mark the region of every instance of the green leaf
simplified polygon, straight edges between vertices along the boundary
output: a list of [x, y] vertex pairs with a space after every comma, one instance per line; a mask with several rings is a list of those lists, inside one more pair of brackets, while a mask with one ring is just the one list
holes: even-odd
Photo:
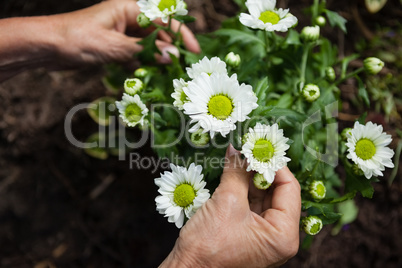
[[195, 17], [191, 16], [176, 16], [178, 15], [174, 16], [174, 19], [180, 22], [185, 24], [186, 23], [190, 23], [195, 21], [196, 19]]
[[372, 185], [371, 186], [371, 181], [362, 176], [356, 176], [350, 168], [351, 167], [347, 167], [346, 169], [346, 173], [347, 173], [345, 185], [349, 192], [350, 191], [357, 191], [361, 193], [363, 197], [370, 198], [372, 198], [374, 191], [374, 189]]
[[362, 99], [368, 108], [370, 105], [370, 100], [368, 94], [368, 93], [364, 84], [358, 76], [356, 76], [356, 78], [358, 82], [358, 94]]
[[291, 28], [288, 32], [288, 35], [286, 39], [286, 44], [296, 45], [300, 45], [301, 44], [299, 36], [299, 34], [296, 30], [292, 29]]
[[345, 77], [347, 69], [348, 66], [351, 61], [356, 59], [360, 56], [357, 54], [352, 54], [352, 55], [345, 57], [342, 59], [342, 68], [340, 78], [343, 79]]
[[345, 33], [347, 33], [346, 25], [347, 20], [341, 16], [336, 12], [331, 11], [329, 10], [325, 10], [325, 13], [328, 19], [330, 24], [332, 27], [337, 26]]
[[214, 32], [214, 33], [219, 36], [228, 36], [229, 40], [227, 41], [227, 45], [231, 45], [238, 42], [242, 44], [254, 43], [256, 45], [260, 45], [265, 46], [265, 43], [260, 39], [254, 35], [250, 33], [238, 30], [232, 29], [221, 29]]
[[338, 210], [342, 215], [337, 224], [332, 230], [331, 233], [333, 235], [337, 235], [340, 231], [343, 226], [352, 222], [357, 218], [358, 212], [358, 208], [355, 204], [354, 200], [348, 200], [338, 205]]
[[140, 52], [136, 54], [142, 63], [151, 63], [155, 62], [155, 53], [157, 53], [161, 54], [161, 53], [156, 45], [156, 40], [159, 29], [155, 29], [151, 34], [144, 38], [140, 41], [137, 43], [143, 46], [143, 50]]
[[87, 111], [91, 118], [100, 125], [105, 126], [109, 125], [110, 123], [111, 110], [115, 110], [115, 101], [117, 100], [111, 97], [102, 97], [100, 98], [95, 100], [88, 105]]
[[266, 103], [266, 91], [268, 90], [269, 86], [268, 81], [268, 77], [266, 77], [264, 78], [258, 82], [257, 86], [255, 86], [255, 92], [258, 99], [257, 104], [260, 106], [264, 106]]
[[266, 107], [271, 109], [267, 111], [266, 110], [265, 116], [269, 116], [277, 118], [291, 119], [291, 121], [295, 121], [302, 122], [306, 121], [307, 115], [303, 114], [291, 109], [275, 107], [268, 107]]

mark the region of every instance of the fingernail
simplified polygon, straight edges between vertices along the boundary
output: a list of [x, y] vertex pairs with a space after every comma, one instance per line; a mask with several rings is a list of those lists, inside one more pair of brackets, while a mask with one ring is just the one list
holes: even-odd
[[179, 57], [179, 53], [178, 49], [174, 46], [167, 46], [163, 48], [161, 52], [162, 53], [161, 62], [162, 63], [171, 63], [170, 53], [177, 57]]
[[240, 154], [240, 152], [234, 148], [232, 144], [229, 144], [228, 149], [227, 147], [226, 155], [227, 157], [231, 157], [231, 156]]

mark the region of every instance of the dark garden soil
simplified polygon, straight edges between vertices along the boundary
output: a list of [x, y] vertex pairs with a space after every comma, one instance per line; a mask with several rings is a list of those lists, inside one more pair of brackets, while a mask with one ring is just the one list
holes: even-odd
[[[156, 212], [154, 200], [157, 193], [153, 180], [157, 173], [130, 167], [129, 161], [120, 161], [114, 156], [105, 161], [93, 158], [69, 143], [64, 132], [64, 122], [66, 114], [74, 105], [91, 101], [108, 93], [101, 81], [104, 70], [99, 67], [87, 67], [73, 71], [49, 72], [42, 69], [26, 72], [0, 84], [0, 268], [47, 267], [156, 267], [167, 255], [173, 246], [179, 232], [176, 227]], [[300, 250], [297, 256], [288, 262], [284, 267], [402, 267], [402, 195], [402, 179], [400, 171], [393, 184], [389, 187], [385, 178], [374, 185], [375, 191], [373, 199], [356, 198], [360, 209], [358, 219], [346, 227], [336, 236], [330, 235], [332, 226], [326, 226], [316, 238], [309, 250]], [[338, 11], [349, 20], [348, 27], [349, 33], [346, 39], [339, 38], [338, 30], [325, 33], [340, 46], [340, 53], [349, 54], [353, 49], [353, 44], [365, 37], [360, 29], [367, 28], [366, 37], [374, 34], [376, 25], [395, 26], [401, 17], [399, 1], [390, 1], [380, 13], [371, 15], [353, 1], [328, 1], [329, 8]], [[94, 0], [75, 0], [63, 1], [41, 0], [1, 0], [0, 5], [0, 17], [52, 14], [76, 10], [98, 2]], [[220, 21], [236, 13], [236, 5], [229, 0], [214, 1], [210, 0], [198, 1], [187, 1], [191, 13], [198, 21], [190, 26], [197, 33], [209, 32], [219, 27]], [[78, 140], [84, 140], [97, 130], [97, 126], [84, 110], [74, 116], [72, 124], [73, 133]], [[294, 14], [299, 14], [311, 1], [299, 1], [289, 4]], [[386, 122], [381, 115], [374, 115], [374, 119], [385, 125], [385, 130], [391, 132], [400, 122]], [[347, 105], [349, 88], [344, 89], [345, 104], [343, 114], [361, 113]], [[142, 156], [154, 156], [148, 144], [137, 152]], [[360, 23], [355, 14], [356, 9], [360, 14]], [[289, 1], [277, 1], [283, 6]], [[308, 24], [300, 20], [299, 27]], [[351, 125], [351, 121], [344, 121], [344, 125]], [[395, 150], [395, 141], [392, 145]]]

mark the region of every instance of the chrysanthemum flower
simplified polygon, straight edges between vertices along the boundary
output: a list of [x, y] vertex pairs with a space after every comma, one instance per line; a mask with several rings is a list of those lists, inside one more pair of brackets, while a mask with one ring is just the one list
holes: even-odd
[[128, 126], [133, 127], [137, 125], [137, 124], [144, 125], [144, 119], [147, 114], [148, 114], [148, 110], [144, 103], [143, 103], [138, 95], [131, 96], [123, 92], [123, 96], [121, 101], [120, 102], [116, 101], [116, 106], [119, 110], [120, 116], [122, 119]]
[[142, 81], [140, 79], [136, 78], [129, 78], [125, 80], [124, 84], [124, 88], [126, 93], [133, 96], [142, 90], [144, 86]]
[[261, 190], [265, 190], [269, 188], [271, 185], [271, 183], [268, 183], [268, 182], [262, 174], [258, 173], [256, 173], [253, 178], [253, 183], [256, 188]]
[[190, 101], [183, 105], [184, 113], [191, 117], [191, 122], [196, 124], [188, 131], [192, 133], [201, 128], [210, 133], [212, 138], [217, 131], [224, 137], [231, 131], [236, 129], [236, 122], [242, 122], [249, 118], [248, 115], [252, 110], [258, 107], [257, 103], [257, 99], [250, 85], [242, 84], [240, 86], [235, 74], [230, 77], [226, 74], [213, 73], [210, 75], [202, 73], [193, 80], [188, 82], [188, 86], [183, 89], [189, 100]]
[[392, 141], [391, 135], [384, 133], [381, 125], [374, 124], [371, 122], [367, 122], [365, 126], [356, 121], [353, 128], [350, 132], [346, 132], [347, 141], [346, 145], [348, 148], [347, 158], [351, 159], [363, 171], [366, 178], [369, 179], [373, 176], [383, 176], [382, 170], [383, 172], [386, 166], [393, 169], [394, 165], [391, 160], [394, 154], [393, 150], [387, 147]]
[[320, 97], [320, 89], [317, 85], [313, 84], [308, 84], [304, 86], [302, 90], [302, 94], [307, 101], [309, 102], [313, 102]]
[[187, 83], [182, 79], [174, 79], [173, 81], [174, 91], [171, 95], [171, 96], [174, 100], [173, 105], [179, 109], [179, 110], [183, 110], [183, 105], [188, 101], [187, 96], [183, 90], [183, 88], [187, 86]]
[[241, 153], [245, 155], [249, 164], [247, 168], [247, 171], [253, 170], [263, 175], [268, 183], [273, 183], [276, 171], [284, 167], [290, 160], [289, 158], [285, 157], [286, 151], [290, 146], [287, 144], [288, 138], [284, 137], [282, 129], [279, 129], [276, 123], [271, 126], [258, 123], [254, 128], [250, 128], [246, 138], [246, 141], [242, 147]]
[[210, 140], [208, 133], [205, 133], [203, 129], [199, 128], [196, 132], [193, 133], [192, 132], [190, 137], [192, 144], [198, 147], [204, 146], [208, 144]]
[[289, 13], [289, 9], [275, 9], [276, 4], [276, 0], [247, 0], [246, 5], [250, 14], [241, 13], [239, 19], [242, 24], [248, 27], [255, 29], [259, 29], [267, 31], [276, 31], [285, 32], [297, 23], [297, 18]]
[[305, 232], [310, 235], [314, 235], [318, 234], [321, 230], [323, 226], [322, 220], [318, 217], [309, 215], [311, 216], [304, 217], [301, 221], [302, 227]]
[[309, 186], [309, 192], [312, 197], [316, 200], [321, 200], [325, 198], [326, 194], [326, 188], [322, 180], [314, 180]]
[[205, 56], [204, 58], [197, 63], [193, 64], [192, 64], [191, 68], [189, 67], [186, 68], [187, 73], [189, 77], [193, 79], [200, 75], [202, 73], [206, 73], [209, 75], [213, 74], [211, 73], [216, 73], [227, 74], [226, 63], [219, 58], [217, 57], [213, 57], [209, 59]]
[[167, 23], [169, 16], [174, 14], [179, 15], [187, 15], [188, 11], [187, 11], [185, 2], [182, 0], [139, 0], [137, 3], [140, 8], [140, 11], [144, 13], [151, 21], [157, 18], [161, 18], [164, 23]]
[[155, 183], [159, 188], [158, 192], [161, 194], [155, 198], [158, 213], [165, 215], [171, 223], [175, 223], [176, 227], [181, 228], [183, 225], [185, 218], [190, 219], [195, 213], [210, 197], [209, 190], [204, 188], [206, 183], [203, 179], [202, 168], [200, 165], [196, 166], [193, 162], [187, 170], [185, 167], [176, 166], [173, 164], [170, 165], [172, 172], [165, 171], [163, 175], [162, 173], [160, 178], [155, 179]]

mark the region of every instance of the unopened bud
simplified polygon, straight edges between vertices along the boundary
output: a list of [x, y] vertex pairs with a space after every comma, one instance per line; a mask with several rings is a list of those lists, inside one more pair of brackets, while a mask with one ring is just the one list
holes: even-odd
[[133, 96], [138, 93], [138, 92], [142, 90], [143, 86], [143, 82], [140, 79], [136, 78], [129, 78], [131, 79], [126, 79], [124, 83], [124, 88], [126, 93]]
[[134, 76], [139, 78], [143, 78], [147, 76], [148, 72], [146, 69], [142, 68], [139, 68], [134, 71]]
[[317, 16], [319, 17], [316, 17], [315, 21], [316, 25], [320, 26], [321, 27], [325, 26], [326, 22], [326, 21], [325, 17], [321, 16]]
[[322, 220], [319, 217], [315, 216], [306, 216], [308, 217], [304, 217], [301, 222], [302, 226], [302, 228], [306, 233], [310, 235], [314, 235], [318, 234], [321, 230], [323, 226]]
[[317, 24], [316, 26], [307, 26], [302, 29], [300, 37], [303, 40], [306, 42], [312, 42], [318, 40], [320, 35], [320, 28]]
[[352, 166], [352, 170], [355, 175], [359, 176], [363, 176], [364, 174], [364, 173], [361, 169], [357, 164], [355, 164]]
[[207, 133], [203, 133], [203, 129], [200, 129], [191, 134], [191, 141], [195, 146], [199, 147], [204, 146], [208, 144], [210, 140], [209, 134]]
[[326, 194], [326, 188], [323, 182], [319, 180], [318, 181], [314, 180], [309, 186], [309, 192], [314, 199], [317, 200], [321, 200], [325, 198]]
[[352, 128], [346, 128], [342, 130], [341, 134], [341, 138], [346, 141], [348, 137], [347, 138], [347, 134], [351, 135], [351, 132]]
[[319, 98], [320, 96], [320, 89], [317, 85], [313, 84], [308, 84], [303, 87], [302, 93], [304, 97], [308, 102], [312, 102]]
[[379, 59], [375, 57], [369, 57], [364, 60], [364, 68], [367, 73], [370, 74], [374, 75], [380, 72], [384, 66], [384, 62]]
[[257, 189], [264, 190], [268, 189], [271, 185], [272, 184], [268, 182], [262, 174], [258, 173], [256, 173], [253, 178], [253, 181], [254, 185]]
[[230, 52], [226, 55], [225, 60], [225, 62], [230, 66], [234, 68], [238, 67], [240, 65], [241, 61], [241, 59], [239, 55], [232, 52]]
[[140, 13], [137, 17], [136, 19], [138, 24], [141, 28], [146, 28], [150, 26], [151, 22], [149, 18], [143, 13]]
[[334, 71], [333, 67], [327, 67], [325, 70], [326, 79], [330, 82], [331, 82], [335, 81], [336, 77], [335, 70]]

